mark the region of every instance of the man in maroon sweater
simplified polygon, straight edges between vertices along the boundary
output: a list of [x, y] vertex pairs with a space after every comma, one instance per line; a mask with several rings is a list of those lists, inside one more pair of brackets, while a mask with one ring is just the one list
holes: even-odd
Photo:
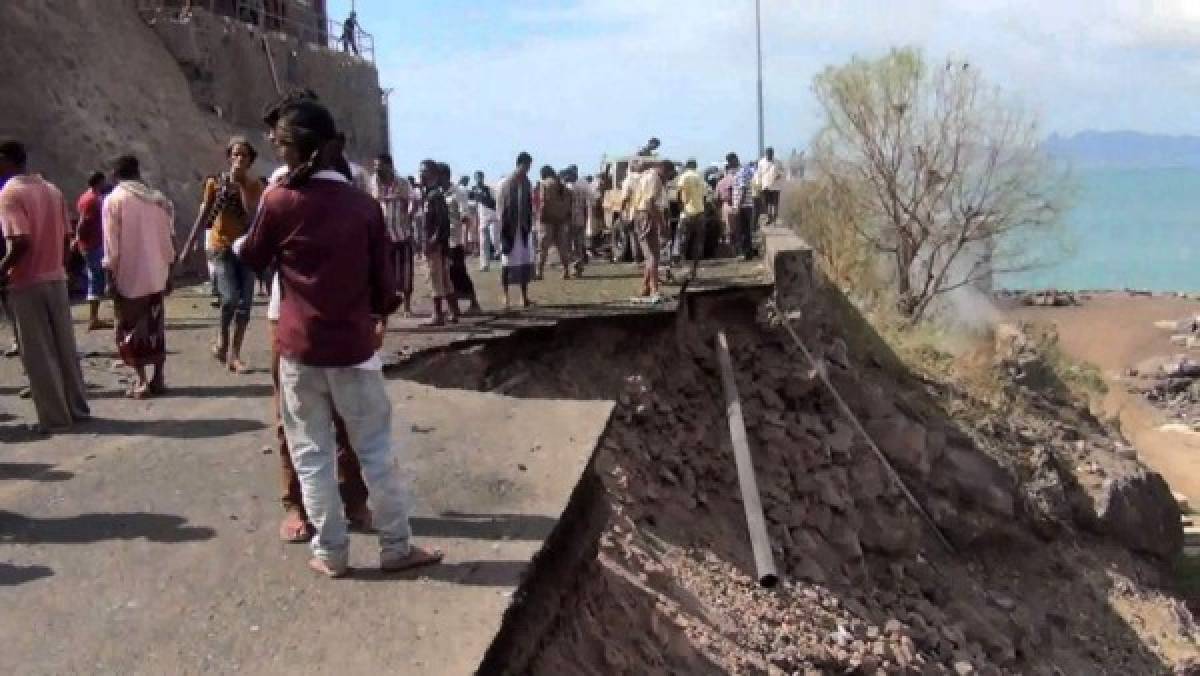
[[291, 172], [285, 182], [264, 193], [255, 225], [237, 249], [242, 261], [257, 271], [277, 262], [281, 296], [276, 342], [279, 351], [284, 426], [291, 454], [302, 488], [304, 505], [316, 532], [311, 544], [314, 555], [309, 567], [333, 578], [349, 571], [347, 526], [336, 480], [336, 443], [333, 420], [335, 407], [344, 419], [352, 447], [358, 452], [381, 545], [381, 568], [391, 572], [439, 562], [443, 554], [412, 547], [407, 506], [391, 443], [391, 406], [384, 383], [379, 355], [388, 316], [397, 306], [386, 228], [378, 202], [350, 184], [348, 168], [337, 150], [335, 125], [329, 112], [315, 101], [297, 101], [281, 108], [273, 139]]

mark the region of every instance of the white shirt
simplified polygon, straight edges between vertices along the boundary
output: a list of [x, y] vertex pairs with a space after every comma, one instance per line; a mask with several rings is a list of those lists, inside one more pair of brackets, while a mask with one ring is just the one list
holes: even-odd
[[776, 160], [769, 160], [764, 157], [759, 160], [755, 179], [763, 190], [779, 191], [782, 187], [785, 177], [782, 165]]

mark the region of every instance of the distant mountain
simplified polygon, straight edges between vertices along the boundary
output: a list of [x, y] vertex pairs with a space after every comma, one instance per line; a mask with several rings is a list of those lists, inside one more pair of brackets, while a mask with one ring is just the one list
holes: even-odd
[[1068, 137], [1053, 134], [1044, 143], [1045, 150], [1052, 156], [1066, 160], [1078, 169], [1107, 168], [1200, 168], [1200, 136], [1178, 136], [1160, 135], [1131, 131], [1102, 132], [1098, 131], [1084, 131]]

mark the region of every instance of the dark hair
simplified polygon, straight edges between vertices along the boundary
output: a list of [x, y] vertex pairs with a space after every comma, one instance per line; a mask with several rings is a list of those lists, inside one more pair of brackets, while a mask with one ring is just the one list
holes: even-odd
[[389, 166], [394, 166], [394, 162], [392, 156], [388, 153], [382, 153], [377, 156], [377, 160]]
[[439, 161], [436, 165], [438, 173], [441, 175], [444, 180], [452, 180], [452, 174], [451, 169], [448, 164], [440, 162]]
[[7, 160], [18, 166], [23, 168], [27, 162], [27, 155], [25, 147], [21, 142], [14, 140], [8, 140], [0, 144], [0, 159]]
[[540, 171], [540, 175], [542, 179], [546, 179], [551, 178], [556, 176], [555, 170], [549, 165], [544, 165]]
[[277, 100], [266, 107], [263, 112], [263, 122], [269, 127], [273, 128], [277, 125], [281, 112], [285, 106], [301, 101], [318, 101], [319, 99], [316, 93], [309, 89], [301, 89], [297, 88], [286, 93]]
[[740, 165], [740, 161], [738, 156], [735, 152], [731, 152], [726, 155], [726, 162], [728, 166]]
[[469, 185], [470, 181], [470, 177], [465, 175], [460, 177], [459, 184], [464, 186]]
[[306, 184], [317, 171], [329, 169], [337, 170], [351, 180], [349, 169], [342, 155], [336, 125], [330, 112], [323, 106], [315, 101], [306, 99], [285, 104], [280, 108], [278, 124], [279, 129], [278, 142], [284, 145], [291, 145], [307, 160], [289, 175], [286, 186], [293, 189]]
[[87, 182], [88, 188], [94, 188], [104, 183], [106, 179], [105, 173], [98, 171], [94, 171], [90, 176]]
[[533, 160], [532, 156], [528, 153], [523, 151], [517, 156], [516, 163], [518, 165], [531, 165]]
[[248, 150], [250, 159], [252, 162], [256, 160], [258, 156], [257, 150], [251, 142], [246, 137], [240, 136], [234, 136], [229, 141], [226, 148], [226, 152], [227, 158], [231, 157], [235, 149], [239, 146], [243, 146]]
[[698, 169], [698, 164], [697, 160], [693, 159], [688, 159], [685, 165], [687, 169]]
[[140, 178], [140, 163], [136, 156], [128, 154], [117, 158], [114, 163], [114, 175], [119, 180], [134, 180]]

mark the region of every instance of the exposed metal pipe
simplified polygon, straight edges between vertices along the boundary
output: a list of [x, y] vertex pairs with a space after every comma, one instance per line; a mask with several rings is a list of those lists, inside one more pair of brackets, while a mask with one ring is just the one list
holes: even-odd
[[782, 324], [818, 375], [822, 382], [831, 394], [846, 419], [871, 448], [893, 481], [901, 490], [913, 507], [929, 527], [946, 550], [953, 553], [955, 549], [900, 476], [886, 456], [867, 432], [856, 415], [843, 398], [830, 379], [823, 363], [816, 360], [790, 323], [791, 315], [784, 312], [777, 302], [770, 300], [770, 304], [780, 316]]
[[716, 338], [717, 350], [724, 390], [726, 407], [741, 496], [744, 508], [759, 584], [763, 587], [772, 589], [778, 582], [778, 576], [774, 561], [746, 433], [745, 424], [727, 339], [723, 331], [718, 331]]
[[762, 32], [761, 27], [761, 0], [756, 0], [755, 5], [757, 70], [757, 109], [758, 143], [758, 157], [763, 157], [765, 150], [764, 98], [763, 91], [763, 65], [761, 39]]

